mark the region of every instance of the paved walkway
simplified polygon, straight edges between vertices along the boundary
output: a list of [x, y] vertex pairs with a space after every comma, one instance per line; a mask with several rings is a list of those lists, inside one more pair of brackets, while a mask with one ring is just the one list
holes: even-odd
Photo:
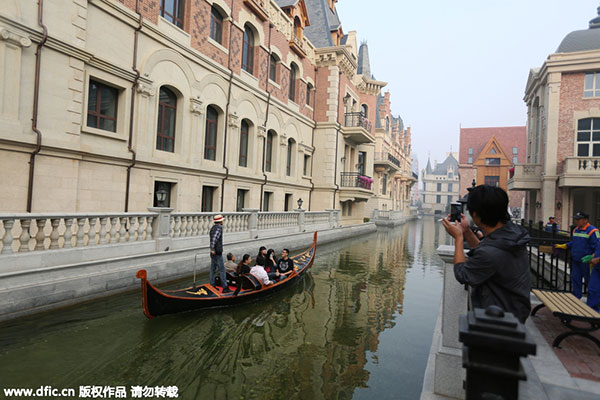
[[[598, 382], [600, 387], [600, 349], [591, 341], [582, 337], [576, 336], [572, 336], [567, 338], [561, 342], [561, 348], [552, 348], [554, 352], [572, 377]], [[537, 327], [550, 346], [557, 335], [566, 331], [568, 329], [563, 326], [559, 319], [553, 316], [547, 308], [542, 308], [531, 319]], [[600, 334], [597, 330], [593, 335], [600, 340]]]

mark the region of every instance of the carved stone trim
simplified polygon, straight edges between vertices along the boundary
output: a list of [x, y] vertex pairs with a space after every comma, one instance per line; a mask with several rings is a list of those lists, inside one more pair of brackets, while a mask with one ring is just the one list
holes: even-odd
[[193, 98], [191, 98], [190, 101], [190, 111], [194, 114], [201, 115], [203, 112], [203, 106], [202, 108], [203, 102], [197, 99]]
[[257, 133], [258, 137], [266, 138], [266, 132], [267, 130], [265, 126], [259, 125], [257, 128]]
[[2, 29], [0, 32], [0, 40], [3, 40], [17, 46], [26, 48], [31, 46], [32, 42], [28, 37], [12, 32], [7, 29]]
[[240, 124], [239, 117], [238, 115], [234, 113], [230, 113], [228, 117], [228, 125], [233, 128], [238, 128]]
[[143, 82], [139, 82], [136, 88], [137, 92], [143, 95], [149, 96], [153, 96], [154, 94], [154, 89], [153, 85], [144, 83]]

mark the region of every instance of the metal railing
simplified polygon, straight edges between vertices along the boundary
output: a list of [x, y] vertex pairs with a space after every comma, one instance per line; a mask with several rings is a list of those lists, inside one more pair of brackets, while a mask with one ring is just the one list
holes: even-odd
[[341, 172], [341, 187], [351, 187], [362, 188], [367, 190], [371, 190], [373, 181], [371, 177], [365, 176], [360, 174], [356, 172]]
[[351, 112], [345, 113], [345, 117], [344, 126], [347, 127], [362, 127], [370, 133], [372, 132], [372, 123], [365, 117], [364, 113], [360, 112]]
[[400, 168], [401, 168], [401, 162], [389, 152], [375, 152], [374, 157], [376, 162], [377, 161], [388, 161]]

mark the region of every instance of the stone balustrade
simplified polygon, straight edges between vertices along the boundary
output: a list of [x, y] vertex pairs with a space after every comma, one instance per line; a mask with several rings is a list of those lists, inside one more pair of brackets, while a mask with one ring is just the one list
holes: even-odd
[[379, 226], [393, 226], [401, 224], [407, 221], [416, 217], [416, 212], [409, 215], [405, 215], [404, 211], [396, 210], [383, 210], [375, 209], [373, 213], [373, 221]]
[[[151, 208], [147, 213], [125, 213], [19, 214], [0, 214], [0, 254], [5, 255], [34, 252], [44, 252], [77, 248], [87, 248], [110, 245], [153, 241], [157, 241], [157, 250], [171, 245], [169, 244], [158, 245], [158, 241], [169, 242], [189, 238], [207, 237], [212, 226], [215, 213], [196, 213], [174, 212], [167, 208]], [[330, 210], [322, 212], [307, 212], [300, 210], [289, 212], [258, 212], [258, 210], [244, 210], [244, 212], [224, 213], [224, 233], [249, 238], [263, 236], [270, 231], [302, 232], [308, 229], [326, 229], [339, 227], [339, 210]], [[176, 247], [185, 247], [184, 243]]]

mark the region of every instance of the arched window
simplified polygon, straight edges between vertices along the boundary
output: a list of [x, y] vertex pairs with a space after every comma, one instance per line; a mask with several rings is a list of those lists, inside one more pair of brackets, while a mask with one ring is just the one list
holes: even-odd
[[278, 61], [277, 57], [273, 54], [271, 54], [270, 57], [269, 75], [269, 79], [274, 82], [277, 82], [277, 69]]
[[275, 131], [269, 130], [267, 134], [266, 152], [265, 157], [265, 169], [268, 173], [272, 171], [273, 153], [273, 146], [276, 135]]
[[240, 135], [239, 161], [239, 166], [243, 167], [247, 167], [248, 151], [249, 134], [249, 130], [250, 126], [247, 120], [244, 120], [241, 122]]
[[210, 38], [220, 44], [222, 43], [223, 23], [224, 18], [221, 13], [214, 5], [211, 9], [210, 26]]
[[292, 171], [293, 157], [295, 141], [291, 138], [288, 140], [287, 153], [286, 170], [286, 174], [287, 176], [291, 176]]
[[368, 119], [368, 106], [366, 104], [362, 104], [361, 107], [361, 112], [363, 116], [363, 117]]
[[253, 73], [254, 49], [254, 34], [251, 29], [247, 24], [245, 27], [243, 40], [242, 59], [242, 68], [246, 71], [252, 74]]
[[577, 137], [577, 156], [584, 157], [596, 157], [600, 156], [600, 118], [586, 118], [578, 120]]
[[161, 87], [159, 95], [158, 123], [157, 128], [157, 141], [156, 148], [163, 151], [174, 152], [175, 128], [177, 105], [177, 97], [171, 90], [165, 87]]
[[160, 4], [160, 12], [161, 16], [178, 27], [183, 29], [184, 4], [184, 0], [161, 0]]
[[298, 39], [298, 40], [301, 39], [302, 35], [302, 26], [299, 18], [295, 16], [294, 21], [294, 37]]
[[288, 96], [290, 100], [295, 102], [296, 94], [296, 88], [297, 70], [297, 66], [293, 63], [292, 62], [290, 70], [289, 85], [289, 96]]
[[216, 161], [217, 143], [217, 139], [218, 119], [219, 115], [217, 110], [212, 106], [207, 106], [206, 119], [205, 141], [204, 152], [204, 159]]

